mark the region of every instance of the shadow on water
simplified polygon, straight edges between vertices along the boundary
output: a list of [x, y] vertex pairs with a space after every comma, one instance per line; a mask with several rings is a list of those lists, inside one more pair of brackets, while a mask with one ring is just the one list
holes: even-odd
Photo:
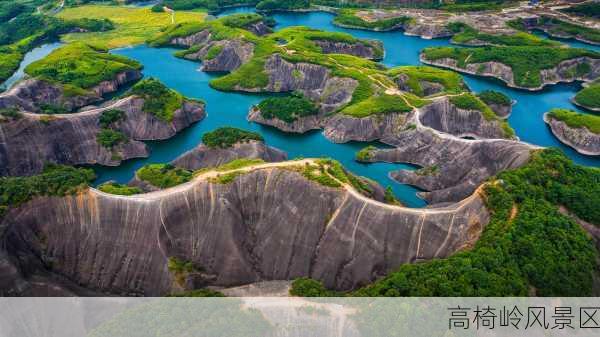
[[[303, 135], [287, 134], [276, 129], [249, 122], [245, 118], [251, 106], [259, 102], [266, 96], [235, 93], [223, 93], [210, 88], [208, 82], [219, 75], [200, 72], [198, 63], [176, 58], [171, 54], [176, 50], [167, 48], [157, 49], [145, 46], [113, 50], [114, 53], [133, 58], [144, 64], [144, 75], [159, 78], [163, 83], [189, 97], [202, 99], [207, 102], [207, 118], [166, 141], [148, 142], [151, 152], [150, 158], [130, 160], [117, 167], [97, 167], [98, 183], [110, 180], [126, 183], [133, 177], [135, 171], [147, 163], [168, 162], [199, 144], [202, 134], [222, 126], [232, 126], [260, 132], [268, 144], [286, 151], [290, 158], [303, 157], [331, 157], [339, 161], [354, 173], [373, 179], [383, 186], [392, 186], [395, 193], [407, 206], [421, 207], [426, 204], [417, 197], [415, 188], [395, 183], [388, 176], [389, 172], [400, 169], [415, 169], [413, 165], [382, 163], [364, 164], [354, 161], [355, 152], [370, 144], [353, 142], [342, 144], [335, 144], [329, 141], [318, 130]], [[579, 110], [570, 103], [570, 99], [580, 88], [580, 84], [563, 84], [552, 86], [540, 92], [532, 92], [508, 88], [496, 80], [466, 75], [465, 80], [471, 89], [477, 92], [489, 89], [504, 92], [517, 102], [509, 119], [511, 125], [522, 140], [536, 145], [561, 147], [577, 163], [600, 167], [600, 159], [583, 156], [563, 145], [551, 134], [542, 119], [543, 113], [555, 107]], [[278, 13], [273, 16], [277, 22], [276, 29], [301, 25], [328, 31], [346, 32], [360, 38], [379, 39], [384, 43], [386, 54], [382, 63], [390, 67], [402, 65], [419, 64], [419, 51], [426, 47], [450, 45], [447, 39], [428, 40], [405, 35], [401, 32], [375, 32], [340, 28], [332, 24], [333, 14], [321, 12], [304, 13]], [[235, 7], [222, 12], [219, 16], [235, 13], [255, 12], [253, 7]], [[383, 144], [374, 144], [380, 148]]]

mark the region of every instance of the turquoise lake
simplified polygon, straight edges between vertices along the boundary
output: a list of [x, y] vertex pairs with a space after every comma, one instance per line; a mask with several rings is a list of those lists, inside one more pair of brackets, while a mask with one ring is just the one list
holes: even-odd
[[[246, 116], [251, 106], [258, 103], [266, 96], [221, 92], [211, 89], [208, 84], [216, 75], [200, 72], [198, 63], [176, 58], [172, 55], [175, 49], [165, 48], [157, 49], [142, 45], [129, 48], [116, 49], [111, 52], [139, 60], [144, 66], [144, 75], [157, 78], [170, 87], [189, 97], [206, 100], [208, 116], [202, 121], [185, 130], [170, 140], [153, 142], [148, 142], [151, 152], [150, 158], [126, 161], [120, 167], [95, 167], [98, 175], [97, 183], [113, 180], [122, 183], [128, 182], [133, 176], [135, 171], [146, 164], [168, 162], [199, 144], [203, 133], [222, 126], [232, 126], [259, 132], [263, 135], [267, 144], [285, 150], [290, 158], [303, 157], [330, 157], [337, 160], [354, 173], [373, 179], [385, 187], [391, 185], [397, 197], [406, 205], [412, 207], [422, 207], [426, 204], [416, 196], [417, 190], [413, 187], [396, 183], [388, 177], [390, 171], [401, 169], [414, 169], [414, 166], [388, 163], [362, 164], [354, 160], [355, 153], [368, 144], [353, 142], [345, 144], [335, 144], [329, 141], [318, 130], [302, 135], [286, 134], [275, 129], [246, 121]], [[476, 92], [488, 89], [504, 92], [517, 102], [508, 121], [522, 141], [538, 145], [559, 147], [577, 163], [592, 166], [600, 166], [600, 159], [581, 155], [560, 143], [550, 132], [542, 119], [542, 114], [555, 107], [579, 110], [569, 101], [580, 88], [580, 84], [554, 85], [540, 92], [532, 92], [510, 89], [498, 81], [465, 75], [465, 80], [471, 89]], [[304, 13], [282, 13], [273, 15], [278, 24], [275, 29], [291, 26], [303, 25], [322, 30], [347, 32], [357, 37], [381, 40], [385, 46], [386, 54], [382, 63], [388, 66], [411, 65], [420, 64], [418, 56], [420, 50], [427, 47], [450, 45], [447, 39], [426, 40], [405, 35], [401, 32], [374, 32], [339, 28], [332, 25], [333, 14], [321, 12]], [[229, 10], [220, 15], [253, 11], [243, 7]], [[600, 48], [576, 42], [565, 42], [577, 47], [585, 47], [596, 50]], [[381, 147], [385, 145], [374, 144]]]

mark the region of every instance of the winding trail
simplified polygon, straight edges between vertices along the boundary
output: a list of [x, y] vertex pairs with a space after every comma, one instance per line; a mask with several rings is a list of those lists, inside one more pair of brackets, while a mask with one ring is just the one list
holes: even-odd
[[[89, 188], [95, 194], [112, 198], [127, 200], [134, 200], [144, 202], [155, 202], [174, 194], [183, 193], [193, 188], [198, 184], [207, 180], [231, 173], [247, 173], [258, 170], [306, 165], [319, 165], [318, 159], [304, 159], [300, 160], [266, 163], [262, 163], [225, 171], [212, 170], [198, 175], [188, 182], [166, 189], [142, 194], [127, 196], [106, 193], [92, 187]], [[392, 210], [426, 215], [454, 213], [469, 203], [473, 199], [479, 197], [483, 190], [485, 184], [481, 185], [472, 195], [464, 199], [459, 202], [446, 207], [438, 208], [412, 208], [384, 203], [367, 197], [356, 190], [353, 186], [342, 182], [330, 175], [331, 178], [335, 179], [348, 194], [361, 201], [367, 204]]]

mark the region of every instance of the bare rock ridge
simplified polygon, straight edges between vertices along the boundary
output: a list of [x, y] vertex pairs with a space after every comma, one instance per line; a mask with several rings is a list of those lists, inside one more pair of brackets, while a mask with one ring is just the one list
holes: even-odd
[[165, 295], [177, 288], [175, 272], [169, 270], [168, 263], [170, 257], [192, 262], [198, 271], [185, 275], [185, 288], [190, 289], [212, 285], [228, 287], [269, 280], [288, 280], [305, 276], [320, 280], [328, 287], [342, 290], [355, 288], [368, 283], [405, 263], [444, 257], [473, 243], [490, 218], [479, 192], [459, 203], [436, 209], [411, 209], [383, 204], [365, 197], [350, 188], [329, 188], [307, 179], [297, 172], [284, 168], [289, 162], [264, 164], [249, 169], [226, 185], [199, 177], [188, 183], [163, 191], [128, 197], [105, 194], [91, 188], [76, 195], [64, 197], [40, 197], [8, 212], [1, 223], [0, 283], [6, 294], [28, 293], [31, 279], [40, 273], [49, 271], [86, 289], [115, 294]]
[[553, 134], [563, 143], [571, 147], [581, 154], [595, 156], [600, 155], [600, 135], [592, 132], [586, 128], [574, 128], [569, 126], [564, 122], [553, 118], [546, 114], [545, 113], [544, 118], [545, 123], [549, 126]]
[[355, 43], [350, 43], [337, 41], [323, 40], [314, 40], [314, 43], [321, 48], [322, 52], [328, 54], [332, 53], [339, 54], [346, 54], [374, 60], [379, 60], [383, 58], [383, 45], [380, 41], [374, 40], [369, 40], [368, 43], [359, 42]]
[[380, 161], [385, 162], [410, 163], [423, 167], [416, 171], [402, 170], [390, 173], [391, 177], [401, 183], [410, 184], [426, 191], [418, 194], [424, 199], [431, 204], [457, 201], [467, 196], [488, 178], [508, 169], [518, 168], [526, 163], [530, 157], [530, 151], [535, 148], [530, 145], [516, 141], [500, 139], [466, 140], [442, 134], [434, 130], [419, 126], [413, 130], [409, 129], [392, 137], [381, 139], [385, 143], [396, 148], [372, 151], [369, 161], [376, 162]]
[[[74, 114], [44, 115], [29, 113], [22, 113], [22, 117], [0, 123], [0, 175], [30, 175], [40, 172], [47, 162], [72, 165], [95, 164], [114, 166], [120, 164], [121, 160], [148, 156], [147, 146], [140, 141], [169, 139], [179, 131], [204, 118], [205, 114], [204, 104], [194, 101], [185, 101], [179, 110], [175, 111], [173, 120], [169, 122], [162, 121], [150, 113], [143, 111], [144, 99], [132, 96], [114, 102], [109, 102], [106, 106]], [[99, 119], [103, 112], [112, 109], [124, 111], [124, 119], [115, 124], [115, 129], [123, 133], [129, 139], [109, 150], [98, 143], [97, 136], [101, 128]]]
[[209, 167], [216, 167], [234, 160], [244, 158], [257, 159], [261, 159], [267, 162], [278, 162], [287, 160], [287, 153], [267, 145], [263, 142], [259, 141], [248, 141], [250, 142], [237, 143], [228, 148], [210, 148], [203, 144], [201, 144], [177, 158], [170, 164], [189, 170], [196, 170]]
[[113, 80], [102, 82], [90, 89], [86, 95], [67, 95], [62, 85], [35, 78], [30, 78], [19, 83], [5, 93], [0, 94], [0, 108], [5, 108], [16, 107], [29, 112], [40, 112], [40, 107], [45, 105], [61, 107], [69, 111], [73, 111], [84, 106], [95, 103], [100, 102], [104, 95], [115, 92], [124, 85], [138, 80], [143, 76], [139, 70], [128, 71], [117, 74]]
[[308, 98], [317, 103], [322, 113], [334, 111], [351, 101], [354, 91], [358, 85], [358, 81], [354, 79], [334, 76], [328, 68], [319, 65], [301, 62], [297, 63], [292, 63], [285, 60], [278, 54], [274, 54], [268, 58], [265, 64], [265, 70], [269, 79], [268, 84], [262, 88], [252, 88], [236, 87], [235, 89], [239, 91], [252, 92], [287, 92], [300, 91]]
[[[436, 60], [428, 60], [421, 54], [421, 62], [473, 75], [492, 77], [496, 78], [504, 82], [510, 87], [534, 91], [541, 90], [547, 85], [555, 84], [563, 82], [583, 81], [587, 82], [592, 81], [600, 77], [600, 59], [596, 59], [588, 57], [581, 57], [563, 61], [553, 68], [540, 70], [541, 81], [541, 85], [537, 87], [526, 87], [516, 84], [512, 68], [505, 64], [493, 61], [481, 63], [468, 63], [464, 68], [459, 66], [457, 60], [450, 58], [444, 58]], [[582, 75], [578, 75], [577, 69], [580, 64], [589, 64], [590, 71]]]
[[[191, 150], [183, 154], [171, 162], [170, 165], [192, 171], [207, 168], [213, 168], [230, 162], [237, 159], [247, 158], [250, 159], [261, 159], [267, 162], [279, 162], [287, 160], [287, 154], [281, 150], [268, 146], [263, 141], [251, 141], [247, 142], [239, 142], [228, 148], [210, 148], [203, 144], [200, 144]], [[129, 182], [129, 186], [137, 187], [146, 192], [150, 192], [159, 190], [161, 189], [139, 178], [136, 173], [133, 179]], [[381, 201], [383, 198], [383, 189], [379, 187], [381, 191]]]
[[501, 125], [502, 121], [498, 119], [486, 120], [482, 112], [475, 110], [467, 110], [458, 108], [451, 103], [447, 98], [436, 100], [437, 101], [420, 109], [419, 116], [420, 123], [439, 131], [459, 137], [470, 137], [478, 139], [505, 138], [507, 137]]

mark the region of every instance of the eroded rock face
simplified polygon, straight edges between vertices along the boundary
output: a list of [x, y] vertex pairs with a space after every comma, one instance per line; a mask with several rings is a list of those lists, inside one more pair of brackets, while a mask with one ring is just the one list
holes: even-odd
[[[148, 150], [142, 140], [157, 140], [170, 138], [182, 129], [205, 117], [204, 105], [194, 101], [185, 101], [182, 107], [176, 111], [171, 122], [161, 121], [153, 115], [143, 111], [143, 98], [129, 97], [107, 105], [106, 107], [94, 109], [79, 113], [60, 115], [43, 115], [24, 113], [21, 118], [0, 123], [0, 175], [28, 175], [39, 173], [47, 162], [72, 165], [95, 164], [115, 166], [125, 159], [144, 157], [148, 156]], [[111, 149], [106, 148], [99, 144], [96, 137], [100, 130], [99, 119], [104, 110], [117, 109], [125, 112], [125, 118], [113, 127], [127, 136], [128, 141]]]
[[413, 129], [409, 128], [395, 136], [382, 139], [384, 143], [394, 146], [396, 148], [373, 151], [370, 161], [409, 163], [421, 166], [424, 170], [412, 171], [402, 170], [391, 173], [391, 177], [399, 182], [413, 185], [426, 191], [418, 194], [430, 204], [458, 201], [471, 194], [482, 182], [504, 170], [517, 168], [525, 164], [530, 157], [530, 151], [534, 148], [527, 144], [516, 141], [499, 139], [467, 140], [443, 134], [433, 130], [418, 126]]
[[337, 114], [328, 119], [324, 124], [324, 135], [330, 140], [337, 143], [343, 143], [351, 141], [372, 141], [391, 136], [405, 128], [407, 126], [406, 121], [407, 113], [388, 113], [381, 115], [374, 115], [363, 118], [357, 118], [341, 114]]
[[287, 280], [307, 276], [323, 281], [326, 286], [337, 289], [351, 289], [370, 282], [405, 263], [444, 257], [474, 241], [490, 217], [478, 193], [459, 204], [437, 209], [408, 209], [378, 203], [341, 189], [328, 188], [306, 179], [300, 173], [278, 168], [265, 168], [241, 175], [230, 184], [216, 184], [203, 181], [196, 181], [168, 190], [131, 197], [109, 195], [90, 189], [75, 196], [60, 197], [40, 197], [7, 214], [0, 225], [5, 255], [0, 255], [0, 267], [14, 272], [0, 274], [2, 292], [17, 294], [27, 290], [29, 280], [43, 269], [63, 277], [87, 289], [116, 294], [164, 295], [173, 291], [175, 279], [168, 267], [169, 256], [192, 262], [203, 270], [188, 277], [186, 284], [195, 288], [212, 285], [229, 287], [266, 280]]
[[586, 128], [577, 128], [569, 127], [565, 122], [552, 118], [545, 114], [544, 116], [544, 120], [549, 126], [553, 134], [563, 143], [573, 148], [578, 152], [582, 154], [596, 156], [600, 155], [600, 135], [592, 132]]
[[361, 42], [355, 43], [338, 42], [327, 40], [314, 40], [314, 43], [320, 47], [323, 53], [330, 54], [330, 53], [341, 54], [346, 54], [369, 59], [378, 60], [383, 58], [383, 44], [379, 41], [369, 41], [370, 45]]
[[267, 162], [274, 162], [285, 161], [287, 158], [287, 154], [281, 150], [268, 146], [264, 142], [258, 141], [248, 141], [250, 142], [238, 143], [228, 148], [210, 148], [202, 144], [191, 150], [183, 154], [172, 162], [174, 166], [183, 168], [189, 170], [196, 170], [209, 167], [217, 167], [236, 159], [246, 158], [257, 159], [261, 159]]
[[[229, 72], [235, 70], [252, 58], [254, 49], [254, 45], [250, 43], [237, 40], [221, 40], [219, 41], [210, 41], [201, 45], [196, 45], [200, 47], [197, 52], [191, 53], [184, 56], [186, 59], [195, 60], [200, 60], [203, 62], [201, 70], [209, 72]], [[217, 48], [221, 51], [213, 58], [208, 59], [207, 57], [211, 48]]]
[[420, 109], [419, 117], [421, 124], [439, 131], [459, 137], [469, 137], [481, 139], [498, 138], [508, 138], [504, 131], [500, 120], [486, 120], [482, 113], [476, 110], [466, 110], [455, 107], [448, 99], [444, 98], [436, 101]]
[[202, 31], [183, 37], [178, 37], [171, 40], [170, 42], [172, 45], [184, 47], [190, 47], [194, 45], [201, 45], [207, 43], [211, 38], [211, 34], [209, 30], [202, 30]]
[[138, 80], [142, 77], [141, 72], [137, 71], [128, 71], [118, 74], [112, 81], [105, 81], [90, 89], [87, 95], [70, 96], [64, 94], [64, 90], [61, 85], [34, 78], [25, 80], [19, 83], [7, 92], [0, 94], [0, 108], [16, 107], [26, 111], [35, 112], [40, 112], [40, 107], [46, 105], [62, 107], [69, 111], [73, 111], [84, 106], [101, 101], [103, 95], [117, 91], [118, 89], [127, 84]]
[[448, 26], [444, 24], [434, 23], [429, 24], [420, 22], [414, 24], [404, 25], [404, 30], [406, 35], [418, 36], [425, 39], [443, 38], [452, 36], [454, 34], [446, 27]]
[[[498, 62], [470, 63], [463, 68], [459, 67], [457, 61], [450, 58], [446, 58], [435, 60], [427, 60], [421, 54], [421, 61], [426, 64], [438, 66], [473, 75], [493, 77], [505, 82], [510, 87], [524, 89], [534, 91], [543, 89], [546, 85], [555, 84], [562, 82], [585, 81], [592, 81], [600, 76], [600, 59], [596, 59], [588, 57], [581, 57], [563, 61], [555, 67], [548, 69], [543, 69], [540, 71], [541, 81], [541, 85], [537, 87], [527, 87], [521, 86], [515, 83], [513, 71], [509, 66]], [[578, 68], [581, 64], [585, 64], [589, 65], [589, 71], [582, 73], [578, 72]]]
[[246, 26], [245, 29], [253, 33], [258, 36], [263, 36], [269, 34], [273, 32], [273, 30], [262, 21], [259, 21], [259, 22]]

